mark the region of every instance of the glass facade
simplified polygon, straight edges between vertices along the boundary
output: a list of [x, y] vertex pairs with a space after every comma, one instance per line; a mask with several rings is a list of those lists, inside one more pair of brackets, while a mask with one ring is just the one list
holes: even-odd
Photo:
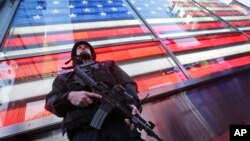
[[[173, 85], [184, 82], [189, 79], [210, 75], [214, 73], [236, 68], [250, 64], [249, 44], [250, 28], [250, 23], [249, 8], [236, 1], [225, 2], [213, 0], [153, 0], [149, 1], [137, 0], [109, 0], [105, 1], [101, 0], [70, 0], [66, 1], [52, 0], [21, 0], [14, 16], [8, 32], [4, 40], [1, 44], [0, 60], [0, 91], [1, 95], [0, 100], [0, 128], [3, 128], [32, 120], [44, 118], [53, 115], [44, 109], [44, 100], [45, 96], [51, 89], [51, 85], [57, 74], [64, 73], [65, 62], [70, 58], [70, 52], [72, 47], [75, 42], [83, 40], [88, 41], [95, 47], [98, 61], [107, 60], [115, 60], [121, 68], [134, 78], [139, 87], [139, 92], [147, 92], [160, 87]], [[182, 66], [191, 77], [181, 71]], [[174, 54], [174, 58], [168, 54]]]

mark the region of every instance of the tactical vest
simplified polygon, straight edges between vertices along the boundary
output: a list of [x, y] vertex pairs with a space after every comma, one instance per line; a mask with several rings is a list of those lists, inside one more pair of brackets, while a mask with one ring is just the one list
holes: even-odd
[[[92, 119], [95, 112], [97, 111], [98, 107], [97, 105], [92, 105], [85, 108], [81, 108], [75, 107], [68, 113], [64, 119], [63, 126], [64, 127], [63, 132], [69, 132], [77, 128], [88, 125]], [[110, 88], [117, 84], [115, 78], [112, 74], [112, 68], [113, 62], [111, 61], [105, 61], [103, 62], [92, 62], [92, 64], [91, 64], [83, 66], [81, 67], [88, 71], [86, 72], [94, 81], [98, 82], [102, 82], [104, 83]], [[71, 91], [78, 91], [82, 90], [87, 91], [92, 91], [90, 87], [89, 87], [85, 84], [73, 73], [71, 73], [68, 77], [66, 81], [68, 90]]]

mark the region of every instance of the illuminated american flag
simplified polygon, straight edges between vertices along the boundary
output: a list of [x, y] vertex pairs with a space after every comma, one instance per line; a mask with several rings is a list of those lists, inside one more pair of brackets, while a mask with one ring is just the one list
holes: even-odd
[[[186, 80], [186, 79], [169, 57], [165, 56], [166, 52], [162, 46], [157, 42], [151, 41], [155, 38], [137, 17], [135, 13], [127, 4], [124, 0], [72, 0], [68, 1], [56, 0], [22, 0], [19, 6], [10, 28], [9, 33], [4, 42], [0, 59], [5, 61], [1, 62], [3, 66], [12, 64], [17, 67], [11, 67], [14, 72], [10, 73], [12, 80], [10, 84], [5, 84], [4, 88], [9, 91], [0, 92], [7, 97], [5, 101], [13, 102], [30, 99], [43, 96], [49, 92], [52, 82], [56, 74], [61, 71], [61, 68], [69, 57], [69, 53], [75, 41], [86, 40], [96, 47], [96, 51], [98, 55], [98, 60], [114, 59], [127, 72], [134, 77], [138, 84], [141, 91], [177, 83]], [[159, 0], [144, 1], [142, 0], [129, 0], [152, 27], [157, 34], [163, 38], [166, 44], [174, 53], [180, 61], [188, 70], [192, 77], [198, 77], [229, 69], [250, 64], [249, 47], [249, 39], [245, 36], [237, 32], [232, 28], [196, 5], [190, 1], [184, 0], [175, 1]], [[200, 3], [239, 29], [250, 35], [250, 17], [246, 15], [249, 11], [236, 4], [227, 5], [224, 3], [214, 1], [206, 2], [204, 0]], [[11, 110], [0, 113], [1, 117], [5, 117], [0, 127], [6, 126], [29, 120], [51, 115], [43, 110], [35, 114], [28, 113], [24, 117], [25, 108], [7, 107]], [[21, 115], [23, 118], [16, 118], [12, 115]], [[7, 69], [3, 69], [0, 73], [6, 74]], [[16, 85], [11, 85], [14, 81]], [[7, 60], [12, 58], [15, 60]]]

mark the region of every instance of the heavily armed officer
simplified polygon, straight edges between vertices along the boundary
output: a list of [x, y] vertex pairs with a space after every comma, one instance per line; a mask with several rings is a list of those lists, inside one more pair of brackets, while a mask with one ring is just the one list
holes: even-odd
[[[67, 132], [69, 139], [73, 141], [143, 141], [140, 137], [140, 133], [130, 124], [128, 119], [125, 119], [119, 111], [113, 110], [107, 117], [104, 122], [100, 130], [94, 128], [90, 126], [90, 122], [101, 104], [97, 101], [103, 97], [96, 93], [92, 92], [91, 88], [83, 83], [80, 83], [79, 78], [71, 71], [66, 73], [61, 74], [56, 77], [53, 83], [52, 90], [46, 97], [46, 101], [45, 108], [59, 117], [63, 117], [62, 130], [63, 128], [63, 134]], [[135, 102], [131, 103], [132, 114], [138, 114], [141, 109], [140, 103], [137, 94], [137, 86], [130, 76], [117, 66], [115, 62], [110, 60], [101, 62], [96, 61], [96, 54], [93, 48], [89, 43], [84, 41], [76, 42], [73, 48], [71, 54], [71, 59], [67, 63], [72, 62], [73, 66], [63, 69], [71, 69], [78, 65], [82, 65], [86, 66], [85, 69], [88, 69], [89, 74], [88, 74], [91, 78], [97, 82], [102, 82], [106, 84], [110, 89], [116, 85], [119, 84], [125, 87], [127, 93], [133, 97]]]

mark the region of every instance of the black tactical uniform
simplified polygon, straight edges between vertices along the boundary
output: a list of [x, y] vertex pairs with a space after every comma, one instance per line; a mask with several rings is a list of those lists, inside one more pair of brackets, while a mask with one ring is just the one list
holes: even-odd
[[[100, 130], [95, 129], [89, 126], [92, 119], [94, 115], [98, 108], [99, 104], [97, 103], [88, 106], [83, 108], [77, 107], [70, 103], [67, 99], [68, 94], [72, 91], [78, 91], [82, 90], [91, 92], [91, 89], [86, 85], [79, 82], [73, 73], [69, 72], [57, 76], [53, 83], [52, 90], [46, 97], [46, 103], [45, 108], [49, 111], [60, 117], [63, 117], [63, 122], [62, 126], [63, 130], [63, 133], [67, 132], [70, 139], [74, 141], [82, 140], [83, 141], [133, 141], [137, 141], [141, 140], [140, 135], [135, 129], [131, 130], [129, 126], [124, 122], [124, 117], [121, 116], [118, 111], [114, 110], [111, 112], [105, 120]], [[91, 70], [89, 75], [97, 82], [103, 82], [110, 88], [117, 84], [120, 84], [125, 87], [127, 92], [135, 98], [137, 109], [141, 109], [138, 97], [137, 96], [137, 86], [135, 82], [122, 70], [116, 65], [114, 61], [106, 61], [102, 62], [92, 61], [90, 64], [86, 65], [85, 69]], [[79, 42], [73, 47], [71, 56], [73, 61], [73, 65], [77, 65], [77, 61], [74, 59], [76, 52], [76, 47], [81, 44], [85, 43], [87, 42]], [[92, 60], [95, 60], [95, 53], [92, 47], [91, 52], [93, 57]]]

